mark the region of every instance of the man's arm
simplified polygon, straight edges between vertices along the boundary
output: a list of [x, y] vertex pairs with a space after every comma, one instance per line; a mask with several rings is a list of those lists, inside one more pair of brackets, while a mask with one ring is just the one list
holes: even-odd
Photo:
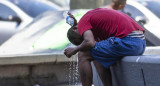
[[64, 54], [68, 57], [70, 57], [80, 51], [85, 51], [89, 50], [95, 46], [96, 42], [94, 38], [93, 34], [91, 30], [86, 30], [88, 31], [84, 32], [83, 36], [84, 40], [81, 44], [74, 48], [69, 48], [65, 49], [65, 50]]

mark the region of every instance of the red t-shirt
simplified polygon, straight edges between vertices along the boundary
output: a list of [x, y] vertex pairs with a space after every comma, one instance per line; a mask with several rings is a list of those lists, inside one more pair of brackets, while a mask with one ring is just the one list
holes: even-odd
[[135, 30], [139, 30], [144, 31], [144, 29], [137, 23], [131, 18], [125, 14], [117, 11], [115, 10], [113, 10], [105, 8], [98, 8], [87, 12], [80, 20], [78, 23], [78, 30], [81, 36], [82, 36], [84, 32], [90, 29], [91, 29], [92, 32], [96, 41], [99, 41], [104, 40], [110, 37], [115, 37], [122, 38], [126, 36], [131, 32]]

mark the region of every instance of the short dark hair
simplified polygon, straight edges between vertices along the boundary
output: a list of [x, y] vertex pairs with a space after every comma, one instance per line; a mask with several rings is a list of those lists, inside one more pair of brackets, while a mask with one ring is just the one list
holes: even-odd
[[123, 4], [128, 0], [112, 0], [112, 2], [113, 2], [117, 5]]
[[[68, 39], [72, 44], [76, 45], [80, 45], [82, 43], [83, 39], [80, 35], [81, 34], [79, 34], [72, 30], [75, 28], [78, 28], [75, 26], [73, 26], [68, 30], [67, 35]], [[79, 39], [77, 42], [76, 39]]]

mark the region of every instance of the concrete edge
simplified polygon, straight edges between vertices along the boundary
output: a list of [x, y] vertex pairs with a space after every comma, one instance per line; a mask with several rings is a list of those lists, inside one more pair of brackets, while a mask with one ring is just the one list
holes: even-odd
[[[17, 55], [1, 55], [0, 58], [0, 65], [8, 65], [23, 64], [33, 64], [48, 63], [56, 63], [67, 62], [76, 61], [77, 63], [77, 54], [73, 56], [70, 59], [68, 58], [63, 54], [53, 54], [47, 53], [49, 54], [33, 54]], [[159, 50], [160, 50], [160, 46], [156, 46], [158, 47], [147, 47], [144, 53], [144, 55], [144, 56], [141, 56], [140, 57], [144, 57], [145, 56], [145, 57], [146, 59], [146, 55], [160, 55]], [[122, 61], [126, 60], [126, 59], [130, 59], [132, 61], [136, 61], [140, 58], [138, 57], [136, 59], [133, 55], [133, 57], [130, 56], [130, 58], [127, 57], [125, 60], [125, 56], [124, 59]], [[155, 56], [158, 57], [160, 56]]]
[[77, 55], [72, 56], [72, 58], [70, 58], [70, 59], [65, 56], [66, 55], [60, 54], [29, 54], [27, 55], [10, 55], [0, 56], [0, 65], [9, 65], [24, 64], [28, 64], [26, 65], [34, 64], [49, 63], [59, 63], [64, 62], [77, 61], [77, 59], [71, 59], [73, 58], [77, 58]]
[[160, 46], [155, 46], [153, 47], [146, 47], [144, 54], [145, 55], [160, 55], [160, 51], [159, 53], [160, 49]]
[[160, 64], [160, 60], [159, 62], [160, 58], [160, 55], [144, 55], [140, 56], [127, 56], [122, 59], [121, 62], [129, 62], [142, 63], [149, 63], [147, 64], [151, 63]]

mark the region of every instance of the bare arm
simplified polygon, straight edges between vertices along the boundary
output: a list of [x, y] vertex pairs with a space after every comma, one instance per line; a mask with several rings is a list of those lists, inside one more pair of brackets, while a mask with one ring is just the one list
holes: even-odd
[[81, 44], [74, 48], [67, 48], [64, 53], [67, 57], [70, 57], [80, 51], [85, 51], [89, 50], [95, 46], [96, 42], [94, 39], [94, 38], [93, 34], [91, 30], [86, 30], [88, 31], [84, 32], [83, 36], [84, 40]]
[[85, 51], [90, 49], [94, 47], [96, 43], [95, 39], [94, 38], [93, 34], [91, 30], [86, 30], [88, 31], [84, 32], [83, 36], [84, 40], [80, 45], [76, 47], [76, 50], [79, 51]]

